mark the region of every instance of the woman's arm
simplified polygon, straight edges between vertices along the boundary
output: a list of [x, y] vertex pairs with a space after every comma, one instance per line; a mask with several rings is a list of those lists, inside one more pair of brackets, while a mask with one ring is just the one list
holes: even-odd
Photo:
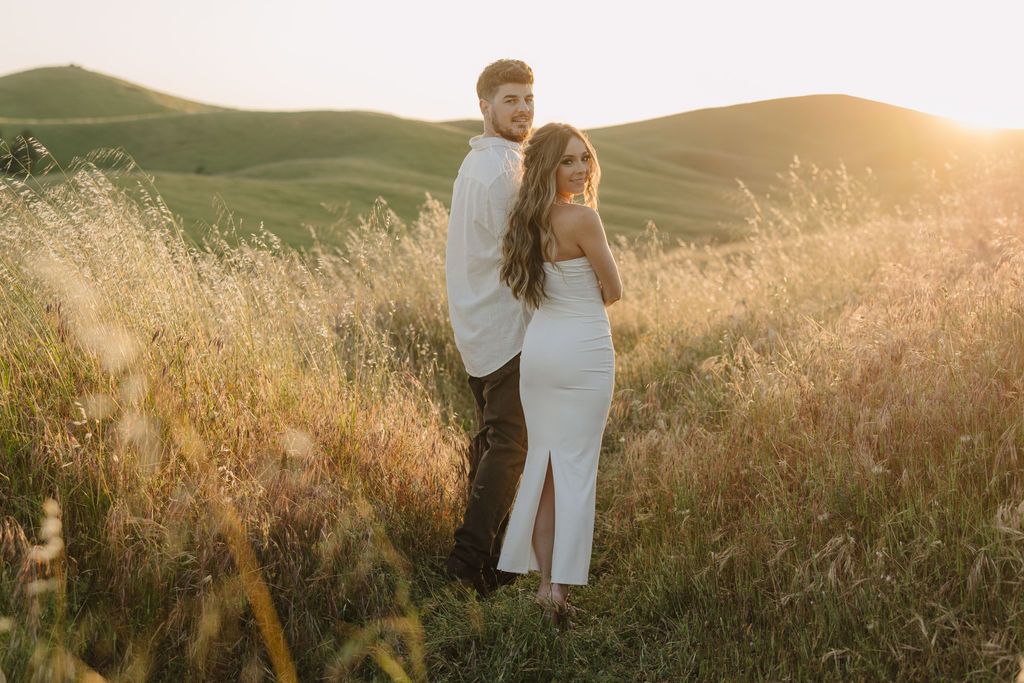
[[607, 307], [622, 297], [622, 286], [617, 266], [609, 246], [604, 228], [598, 213], [586, 206], [586, 210], [578, 211], [574, 233], [575, 240], [591, 264], [600, 283], [603, 300]]

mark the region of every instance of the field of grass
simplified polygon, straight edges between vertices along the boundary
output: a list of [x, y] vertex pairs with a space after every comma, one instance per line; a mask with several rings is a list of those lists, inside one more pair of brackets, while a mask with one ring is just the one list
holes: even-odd
[[176, 113], [195, 113], [216, 111], [220, 108], [191, 101], [157, 92], [126, 81], [73, 66], [65, 67], [47, 67], [21, 72], [0, 77], [0, 118], [33, 120], [42, 119], [75, 119], [101, 117], [126, 117]]
[[36, 123], [30, 126], [15, 125], [11, 130], [29, 129], [60, 162], [91, 155], [92, 150], [117, 148], [128, 151], [138, 164], [153, 174], [162, 195], [174, 212], [182, 216], [187, 233], [195, 238], [218, 219], [218, 206], [223, 205], [248, 227], [245, 234], [258, 233], [260, 223], [293, 246], [312, 246], [308, 225], [323, 231], [338, 221], [338, 213], [369, 214], [378, 196], [385, 196], [396, 210], [413, 217], [429, 191], [440, 198], [450, 197], [452, 182], [467, 148], [465, 134], [441, 124], [404, 120], [388, 115], [363, 112], [318, 112], [284, 113], [226, 111], [204, 114], [179, 114], [112, 121]]
[[[482, 131], [480, 121], [425, 122], [366, 112], [265, 112], [222, 110], [180, 100], [80, 68], [51, 68], [0, 77], [0, 131], [8, 140], [27, 129], [63, 164], [99, 148], [122, 148], [152, 175], [170, 210], [181, 216], [187, 236], [196, 237], [217, 220], [221, 206], [234, 214], [239, 234], [258, 233], [260, 223], [295, 247], [312, 247], [311, 227], [327, 246], [342, 244], [339, 215], [368, 215], [381, 195], [404, 221], [413, 221], [426, 193], [446, 204], [469, 137]], [[782, 99], [698, 111], [590, 131], [603, 166], [602, 215], [611, 233], [637, 237], [652, 220], [662, 232], [698, 243], [727, 241], [745, 233], [744, 207], [734, 201], [737, 177], [758, 193], [767, 192], [796, 154], [804, 162], [832, 168], [844, 162], [850, 174], [861, 179], [870, 167], [878, 189], [889, 202], [902, 201], [917, 189], [911, 182], [915, 163], [939, 167], [952, 156], [971, 161], [987, 150], [1024, 149], [1024, 131], [976, 132], [937, 117], [853, 97], [824, 95]]]
[[10, 680], [443, 680], [1011, 680], [1024, 653], [1024, 428], [1024, 159], [1009, 154], [930, 173], [916, 199], [893, 211], [843, 171], [794, 165], [775, 197], [736, 194], [748, 217], [746, 238], [725, 248], [684, 246], [656, 232], [614, 244], [627, 293], [610, 312], [617, 353], [616, 389], [602, 454], [591, 583], [573, 594], [583, 614], [571, 632], [546, 631], [530, 599], [537, 577], [524, 578], [482, 603], [440, 580], [436, 571], [462, 513], [470, 399], [447, 319], [443, 280], [444, 206], [431, 201], [408, 223], [383, 209], [344, 227], [345, 251], [312, 248], [298, 254], [267, 233], [235, 245], [211, 233], [198, 251], [143, 176], [108, 160], [106, 171], [84, 164], [49, 182], [0, 180], [0, 668]]

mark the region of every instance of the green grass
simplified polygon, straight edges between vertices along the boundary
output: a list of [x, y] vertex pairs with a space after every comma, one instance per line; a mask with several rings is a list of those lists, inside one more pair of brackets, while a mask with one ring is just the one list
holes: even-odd
[[[261, 223], [285, 243], [294, 247], [311, 247], [316, 241], [327, 247], [342, 247], [349, 227], [357, 222], [357, 214], [370, 214], [378, 197], [387, 197], [390, 208], [401, 215], [415, 215], [428, 194], [448, 203], [451, 190], [436, 179], [411, 171], [401, 175], [384, 168], [378, 174], [368, 170], [374, 164], [331, 160], [320, 164], [309, 162], [295, 162], [296, 172], [318, 174], [317, 166], [324, 166], [327, 173], [323, 177], [276, 179], [263, 176], [264, 166], [230, 176], [203, 177], [190, 174], [163, 172], [154, 174], [156, 185], [170, 206], [205, 226], [216, 224], [222, 212], [232, 210], [239, 234], [253, 233]], [[203, 229], [197, 226], [191, 233], [198, 236], [203, 234]], [[238, 206], [246, 206], [246, 213], [236, 211]]]
[[146, 170], [194, 173], [201, 167], [203, 173], [218, 175], [241, 171], [252, 167], [297, 160], [366, 159], [390, 166], [406, 166], [431, 174], [450, 173], [453, 164], [457, 172], [467, 140], [464, 135], [443, 125], [402, 119], [389, 115], [364, 112], [311, 112], [287, 113], [224, 111], [200, 115], [178, 114], [109, 123], [65, 124], [36, 124], [31, 130], [59, 160], [83, 156], [96, 148], [122, 147]]
[[381, 114], [357, 112], [309, 112], [303, 113], [221, 112], [204, 115], [190, 114], [103, 123], [67, 124], [33, 124], [29, 129], [61, 161], [87, 156], [96, 148], [123, 148], [140, 166], [155, 174], [172, 210], [183, 216], [189, 233], [198, 237], [217, 215], [210, 207], [219, 195], [242, 222], [254, 229], [261, 223], [298, 246], [310, 243], [304, 223], [323, 229], [336, 222], [336, 216], [320, 206], [348, 208], [352, 218], [371, 211], [377, 197], [384, 196], [407, 217], [413, 215], [428, 191], [446, 199], [467, 147], [465, 135], [442, 124], [408, 121]]
[[482, 603], [444, 583], [436, 573], [464, 507], [463, 449], [471, 432], [472, 404], [447, 319], [443, 273], [446, 210], [433, 201], [410, 223], [379, 215], [346, 232], [344, 255], [313, 247], [300, 254], [266, 236], [236, 246], [213, 238], [211, 252], [192, 248], [156, 196], [127, 195], [99, 169], [79, 165], [71, 177], [38, 184], [5, 179], [0, 188], [0, 447], [0, 665], [9, 680], [83, 679], [88, 672], [131, 680], [262, 680], [294, 670], [300, 680], [1012, 680], [1024, 650], [1024, 476], [1021, 471], [1024, 352], [1022, 159], [1012, 155], [939, 169], [913, 202], [896, 213], [841, 170], [792, 167], [777, 198], [737, 197], [750, 210], [747, 237], [721, 247], [680, 246], [659, 232], [614, 244], [626, 295], [609, 313], [617, 352], [616, 387], [602, 453], [590, 584], [572, 594], [583, 615], [568, 633], [547, 631], [529, 597], [538, 579], [529, 576]]
[[66, 67], [46, 67], [7, 75], [0, 78], [0, 119], [52, 119], [141, 116], [173, 112], [192, 113], [216, 111], [221, 108], [190, 101], [150, 90], [135, 84], [74, 66]]
[[[100, 148], [122, 148], [158, 180], [159, 188], [194, 240], [215, 220], [214, 197], [221, 196], [241, 224], [254, 230], [261, 224], [294, 246], [310, 246], [308, 224], [323, 234], [336, 234], [337, 213], [321, 207], [348, 207], [350, 217], [371, 213], [377, 196], [384, 196], [400, 216], [411, 221], [426, 192], [446, 202], [469, 138], [481, 130], [480, 121], [425, 122], [366, 112], [310, 112], [288, 113], [210, 110], [78, 68], [39, 70], [0, 77], [0, 130], [9, 139], [27, 128], [64, 164]], [[975, 133], [937, 117], [847, 96], [809, 96], [710, 109], [590, 131], [603, 165], [602, 215], [611, 233], [636, 237], [651, 220], [661, 231], [694, 242], [725, 241], [744, 234], [747, 207], [734, 201], [738, 178], [759, 195], [780, 184], [776, 174], [798, 155], [804, 163], [833, 168], [841, 162], [858, 178], [870, 167], [884, 200], [901, 203], [918, 189], [921, 178], [913, 169], [938, 167], [951, 158], [974, 159], [987, 152], [1024, 148], [1024, 132]], [[89, 121], [26, 121], [49, 116], [92, 116]], [[103, 111], [82, 93], [95, 92]]]

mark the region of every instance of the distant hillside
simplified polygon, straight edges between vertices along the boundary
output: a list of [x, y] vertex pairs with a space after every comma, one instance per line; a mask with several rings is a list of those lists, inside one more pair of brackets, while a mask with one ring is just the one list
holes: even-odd
[[351, 218], [371, 210], [377, 197], [384, 197], [398, 214], [408, 218], [414, 216], [428, 192], [447, 203], [450, 199], [451, 185], [467, 148], [469, 135], [447, 126], [368, 112], [287, 112], [221, 111], [202, 114], [171, 114], [137, 119], [80, 123], [37, 123], [4, 127], [16, 131], [27, 129], [63, 164], [99, 148], [121, 148], [131, 155], [142, 169], [156, 176], [158, 188], [172, 210], [182, 215], [188, 229], [198, 222], [212, 223], [218, 215], [212, 203], [218, 196], [244, 224], [243, 230], [254, 230], [262, 223], [289, 243], [308, 244], [311, 240], [309, 227], [322, 228], [336, 221], [346, 209]]
[[949, 153], [974, 153], [1007, 146], [1019, 146], [1024, 138], [1024, 131], [1002, 131], [991, 133], [973, 131], [950, 120], [878, 102], [844, 95], [811, 95], [699, 110], [667, 117], [596, 130], [593, 139], [618, 148], [648, 151], [657, 161], [718, 177], [741, 177], [751, 183], [768, 180], [797, 155], [811, 162], [831, 166], [843, 161], [851, 171], [871, 166], [876, 172], [902, 174], [917, 162], [928, 164], [943, 162]]
[[481, 119], [460, 119], [445, 121], [444, 124], [448, 126], [470, 134], [471, 135], [476, 135], [482, 132], [483, 126]]
[[954, 155], [965, 158], [999, 150], [1024, 150], [1024, 131], [976, 131], [937, 116], [846, 95], [816, 95], [764, 101], [702, 110], [590, 131], [606, 174], [602, 189], [610, 214], [623, 221], [625, 208], [634, 217], [660, 210], [659, 226], [686, 235], [711, 221], [725, 219], [737, 212], [735, 191], [737, 177], [758, 193], [766, 191], [797, 155], [803, 162], [833, 169], [842, 162], [854, 176], [863, 176], [870, 167], [885, 198], [899, 202], [920, 181], [920, 169], [937, 167]]
[[145, 170], [217, 174], [246, 173], [294, 178], [322, 174], [320, 162], [313, 171], [285, 162], [357, 159], [426, 173], [449, 172], [454, 163], [456, 171], [469, 136], [443, 125], [404, 119], [385, 114], [353, 111], [293, 112], [221, 111], [198, 115], [175, 114], [124, 121], [78, 123], [37, 123], [29, 128], [59, 159], [81, 156], [99, 147], [124, 147]]
[[[243, 232], [263, 224], [287, 242], [309, 245], [311, 228], [329, 242], [342, 238], [329, 228], [344, 214], [367, 213], [381, 195], [401, 217], [412, 218], [428, 192], [446, 204], [469, 138], [483, 129], [478, 119], [433, 123], [368, 112], [334, 111], [289, 113], [219, 110], [163, 95], [78, 68], [39, 69], [0, 78], [0, 112], [25, 111], [24, 119], [0, 119], [0, 130], [8, 139], [27, 128], [63, 163], [98, 148], [121, 147], [157, 179], [157, 186], [172, 209], [182, 216], [187, 229], [216, 220], [215, 196], [232, 211]], [[747, 210], [737, 194], [737, 178], [759, 193], [765, 192], [795, 157], [830, 168], [843, 162], [855, 176], [870, 167], [889, 198], [899, 200], [913, 186], [916, 166], [935, 167], [954, 154], [964, 157], [999, 149], [1024, 149], [1024, 131], [976, 132], [941, 118], [872, 101], [841, 95], [816, 95], [715, 108], [589, 131], [602, 163], [601, 212], [609, 231], [626, 235], [642, 230], [647, 221], [654, 221], [662, 231], [695, 241], [734, 238]], [[71, 92], [95, 94], [94, 100], [67, 96]], [[65, 120], [40, 121], [58, 110]]]
[[216, 111], [220, 108], [202, 104], [150, 90], [129, 82], [74, 66], [40, 68], [0, 77], [0, 118], [19, 119], [47, 119], [119, 117], [166, 113], [190, 113]]

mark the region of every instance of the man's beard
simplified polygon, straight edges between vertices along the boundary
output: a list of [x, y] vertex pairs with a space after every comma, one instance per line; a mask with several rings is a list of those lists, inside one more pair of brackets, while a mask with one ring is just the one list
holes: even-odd
[[521, 143], [529, 136], [531, 128], [532, 120], [526, 126], [524, 132], [519, 132], [511, 127], [504, 127], [500, 126], [493, 115], [490, 118], [491, 126], [498, 135], [506, 139], [517, 143]]

